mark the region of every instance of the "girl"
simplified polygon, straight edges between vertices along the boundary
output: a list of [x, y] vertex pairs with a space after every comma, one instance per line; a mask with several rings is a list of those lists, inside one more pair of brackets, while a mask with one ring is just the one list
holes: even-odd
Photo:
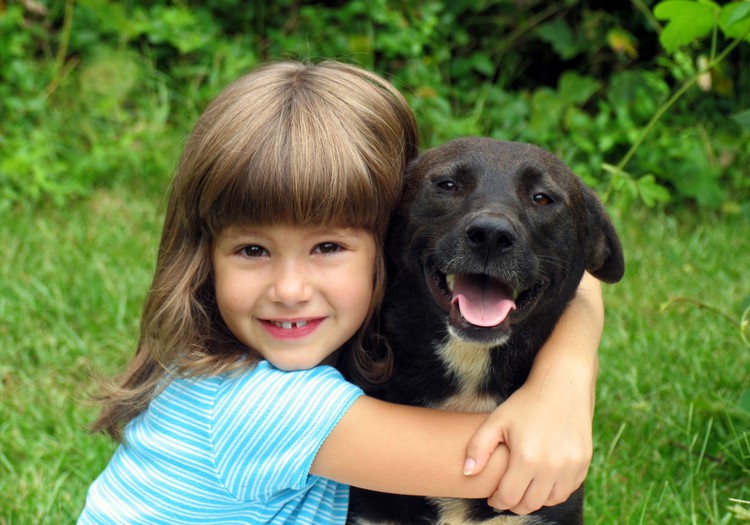
[[[383, 240], [389, 217], [399, 197], [401, 172], [417, 153], [417, 124], [403, 97], [384, 79], [355, 67], [336, 63], [309, 65], [289, 62], [262, 67], [230, 84], [205, 110], [189, 138], [172, 183], [154, 278], [145, 304], [137, 353], [122, 378], [102, 395], [103, 409], [93, 427], [123, 441], [111, 461], [90, 489], [79, 523], [344, 523], [350, 484], [382, 491], [433, 496], [487, 497], [495, 492], [508, 463], [508, 448], [497, 443], [511, 443], [511, 487], [492, 496], [494, 506], [524, 512], [565, 499], [582, 481], [588, 466], [596, 349], [602, 326], [600, 292], [595, 283], [590, 294], [580, 293], [568, 313], [575, 319], [560, 327], [540, 355], [528, 384], [492, 415], [454, 413], [394, 405], [370, 398], [333, 368], [339, 352], [352, 352], [353, 376], [374, 383], [387, 376], [389, 361], [365, 350], [374, 341], [369, 327], [384, 290]], [[528, 447], [518, 440], [538, 435], [533, 426], [549, 419], [562, 424], [533, 439]], [[554, 468], [543, 447], [561, 449], [571, 460]], [[551, 385], [564, 391], [539, 408]], [[550, 415], [526, 422], [523, 413], [536, 409]], [[583, 369], [583, 380], [571, 385], [569, 373]], [[467, 446], [475, 432], [464, 471]]]

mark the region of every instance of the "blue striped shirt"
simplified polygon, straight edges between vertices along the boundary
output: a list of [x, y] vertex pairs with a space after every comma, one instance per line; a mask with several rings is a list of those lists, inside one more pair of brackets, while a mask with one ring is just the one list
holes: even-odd
[[284, 372], [263, 361], [250, 370], [239, 374], [175, 380], [151, 402], [148, 408], [126, 426], [123, 441], [104, 471], [90, 487], [79, 525], [96, 524], [336, 524], [345, 522], [348, 505], [348, 486], [309, 474], [312, 461], [324, 440], [362, 391], [347, 381], [333, 368], [324, 365], [304, 371]]

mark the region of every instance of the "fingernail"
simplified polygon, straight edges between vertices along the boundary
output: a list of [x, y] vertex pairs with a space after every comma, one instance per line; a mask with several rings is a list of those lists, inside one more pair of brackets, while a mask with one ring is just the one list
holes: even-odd
[[473, 472], [476, 465], [476, 461], [472, 458], [467, 458], [464, 466], [463, 473], [465, 475], [471, 475]]

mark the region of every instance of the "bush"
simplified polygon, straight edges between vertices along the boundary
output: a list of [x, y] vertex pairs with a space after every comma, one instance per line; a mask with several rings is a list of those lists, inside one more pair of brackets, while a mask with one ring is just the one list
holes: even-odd
[[650, 7], [640, 2], [598, 4], [592, 0], [570, 0], [560, 3], [500, 1], [473, 2], [436, 0], [414, 3], [391, 0], [354, 0], [323, 3], [291, 0], [270, 3], [217, 0], [174, 4], [161, 0], [140, 5], [99, 0], [68, 1], [45, 9], [33, 2], [9, 3], [0, 15], [0, 160], [0, 207], [24, 200], [66, 202], [101, 185], [124, 183], [151, 189], [164, 186], [186, 130], [206, 103], [227, 83], [261, 61], [285, 58], [317, 59], [334, 58], [354, 62], [386, 75], [406, 94], [420, 121], [423, 146], [428, 147], [458, 136], [478, 134], [536, 143], [557, 153], [602, 194], [624, 205], [636, 200], [651, 205], [669, 202], [738, 211], [747, 202], [750, 186], [745, 168], [750, 160], [750, 76], [747, 72], [750, 3], [736, 2], [720, 6], [709, 1], [667, 0]]

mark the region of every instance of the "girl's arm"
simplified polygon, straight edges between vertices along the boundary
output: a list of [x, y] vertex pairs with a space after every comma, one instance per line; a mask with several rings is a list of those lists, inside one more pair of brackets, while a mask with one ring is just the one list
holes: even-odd
[[[603, 309], [599, 282], [587, 274], [582, 281], [577, 294], [550, 338], [538, 354], [527, 383], [490, 415], [452, 412], [393, 404], [367, 397], [358, 398], [319, 449], [310, 473], [351, 485], [383, 492], [440, 497], [490, 498], [488, 503], [497, 508], [529, 512], [543, 505], [563, 501], [584, 479], [591, 456], [591, 424], [597, 366], [596, 352], [603, 325]], [[476, 464], [470, 476], [465, 475], [466, 448]], [[520, 491], [516, 505], [507, 505], [505, 493], [515, 498]]]
[[442, 497], [486, 498], [496, 491], [499, 481], [507, 466], [508, 450], [504, 445], [495, 449], [482, 473], [475, 476], [463, 476], [463, 467], [467, 443], [487, 418], [487, 414], [460, 413], [394, 404], [363, 396], [356, 400], [333, 430], [319, 450], [312, 465], [311, 473], [351, 485], [388, 493]]
[[467, 451], [467, 473], [480, 471], [486, 458], [498, 444], [505, 444], [511, 450], [508, 470], [490, 500], [491, 505], [499, 509], [508, 509], [519, 514], [526, 514], [546, 505], [553, 505], [566, 500], [584, 481], [592, 458], [592, 424], [598, 363], [597, 351], [603, 329], [604, 309], [599, 281], [586, 272], [579, 286], [577, 293], [550, 337], [538, 354], [527, 382], [494, 411], [473, 437]]

